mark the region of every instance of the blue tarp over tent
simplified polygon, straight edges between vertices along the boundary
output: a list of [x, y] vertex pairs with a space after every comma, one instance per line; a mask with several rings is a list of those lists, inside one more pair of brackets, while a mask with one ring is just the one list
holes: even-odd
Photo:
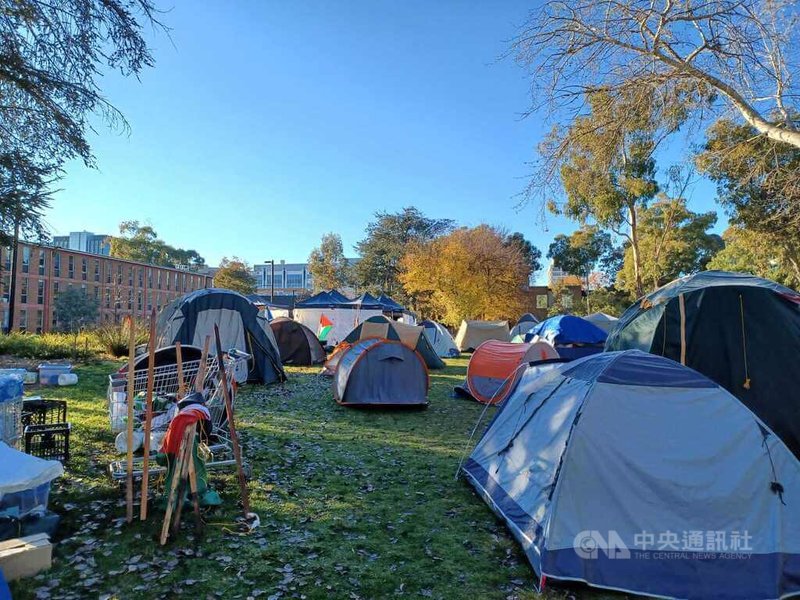
[[597, 353], [602, 351], [607, 337], [606, 332], [582, 318], [571, 315], [561, 315], [547, 319], [536, 325], [525, 334], [525, 341], [529, 343], [536, 335], [554, 345], [562, 358], [573, 359]]

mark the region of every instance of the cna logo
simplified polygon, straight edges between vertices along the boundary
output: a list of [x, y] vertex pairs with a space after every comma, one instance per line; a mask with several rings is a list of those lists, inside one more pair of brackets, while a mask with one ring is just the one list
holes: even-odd
[[585, 530], [580, 532], [575, 536], [573, 544], [576, 554], [583, 559], [597, 559], [601, 551], [608, 559], [630, 559], [631, 555], [628, 548], [616, 531], [608, 531], [606, 536], [595, 530]]

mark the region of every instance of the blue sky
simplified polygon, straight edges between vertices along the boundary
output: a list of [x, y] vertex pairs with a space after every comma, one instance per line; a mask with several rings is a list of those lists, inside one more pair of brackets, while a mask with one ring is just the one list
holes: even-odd
[[[415, 205], [431, 217], [450, 217], [467, 226], [487, 222], [524, 233], [544, 254], [554, 234], [572, 231], [576, 224], [549, 216], [545, 227], [536, 206], [517, 207], [544, 127], [538, 117], [520, 118], [529, 103], [526, 75], [511, 59], [500, 59], [531, 6], [531, 2], [323, 2], [233, 1], [181, 0], [163, 18], [172, 34], [149, 32], [157, 65], [137, 79], [108, 74], [101, 84], [109, 100], [125, 114], [131, 126], [130, 135], [120, 135], [99, 124], [91, 137], [98, 164], [96, 171], [72, 162], [47, 219], [54, 235], [82, 229], [114, 234], [121, 219], [148, 221], [169, 244], [198, 250], [211, 264], [234, 254], [254, 263], [269, 259], [303, 262], [325, 232], [339, 232], [349, 255], [374, 212]], [[713, 187], [702, 181], [689, 194], [694, 210], [713, 210]], [[681, 147], [666, 152], [665, 163], [684, 154]]]

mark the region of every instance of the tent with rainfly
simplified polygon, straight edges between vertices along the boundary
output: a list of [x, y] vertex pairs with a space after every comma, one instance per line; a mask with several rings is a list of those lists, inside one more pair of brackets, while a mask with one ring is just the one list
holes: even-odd
[[482, 343], [488, 340], [510, 341], [509, 330], [507, 321], [491, 321], [463, 320], [455, 338], [455, 342], [459, 350], [463, 352], [472, 352]]
[[344, 338], [343, 343], [354, 344], [361, 339], [376, 338], [400, 341], [419, 353], [429, 369], [442, 369], [446, 365], [434, 350], [424, 333], [424, 327], [405, 324], [389, 320], [384, 315], [371, 317], [357, 326]]
[[520, 339], [515, 341], [522, 341], [522, 337], [532, 329], [539, 321], [535, 316], [530, 313], [525, 313], [520, 318], [510, 332], [510, 337], [513, 342], [518, 335]]
[[800, 594], [800, 462], [770, 429], [730, 393], [704, 376], [669, 359], [633, 350], [598, 354], [560, 365], [546, 373], [525, 374], [494, 418], [464, 466], [463, 473], [495, 513], [503, 519], [523, 549], [536, 574], [538, 586], [551, 581], [581, 581], [600, 588], [663, 598], [774, 599]]
[[597, 312], [585, 316], [584, 319], [608, 333], [612, 331], [616, 325], [619, 319], [618, 318], [603, 312]]
[[534, 326], [524, 337], [525, 342], [535, 341], [539, 339], [546, 341], [555, 347], [561, 358], [574, 359], [603, 351], [607, 336], [606, 332], [582, 318], [571, 315], [561, 315], [549, 318]]
[[206, 336], [210, 336], [212, 351], [216, 351], [213, 326], [218, 324], [223, 352], [235, 348], [252, 355], [248, 365], [235, 374], [237, 382], [256, 381], [263, 383], [281, 382], [286, 379], [276, 341], [266, 319], [254, 304], [241, 294], [231, 290], [211, 288], [195, 291], [180, 297], [162, 309], [157, 320], [156, 348], [172, 346], [178, 341], [183, 345], [203, 346]]
[[639, 300], [624, 313], [606, 345], [606, 350], [638, 349], [668, 357], [699, 371], [731, 392], [779, 435], [796, 456], [800, 457], [800, 369], [797, 364], [800, 353], [800, 294], [774, 282], [745, 274], [719, 271], [704, 271], [672, 282]]
[[460, 353], [450, 332], [442, 325], [436, 321], [428, 320], [424, 320], [418, 324], [424, 328], [424, 333], [437, 355], [441, 357], [457, 357]]
[[270, 326], [277, 342], [283, 365], [306, 366], [323, 363], [326, 358], [326, 353], [320, 341], [312, 331], [302, 324], [285, 317], [281, 317], [271, 321]]
[[357, 342], [345, 351], [336, 369], [332, 385], [335, 400], [341, 405], [356, 407], [424, 407], [428, 405], [427, 394], [429, 382], [427, 369], [421, 356], [406, 345], [398, 341], [370, 338]]

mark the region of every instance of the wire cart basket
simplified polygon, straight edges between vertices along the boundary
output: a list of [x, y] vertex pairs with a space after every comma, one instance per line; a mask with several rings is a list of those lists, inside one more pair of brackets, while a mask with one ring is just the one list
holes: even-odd
[[[235, 463], [230, 442], [226, 411], [219, 376], [219, 364], [216, 354], [206, 359], [202, 390], [211, 416], [212, 432], [209, 438], [207, 469], [235, 468]], [[180, 389], [177, 363], [154, 367], [153, 408], [151, 424], [151, 440], [159, 440], [166, 432], [170, 422], [177, 412], [177, 405], [171, 401]], [[119, 371], [110, 375], [107, 396], [111, 429], [114, 433], [124, 432], [127, 428], [127, 371]], [[148, 370], [146, 365], [134, 370], [134, 435], [143, 433]], [[235, 401], [236, 386], [232, 375], [251, 355], [232, 349], [226, 353], [222, 366], [226, 372], [231, 399]], [[194, 384], [200, 370], [200, 360], [182, 362], [183, 387], [187, 392], [195, 389]], [[114, 480], [123, 481], [127, 476], [127, 466], [124, 457], [109, 464], [109, 473]], [[143, 457], [134, 457], [133, 477], [141, 478]], [[149, 476], [157, 476], [166, 472], [165, 468], [161, 467], [150, 460]], [[151, 442], [151, 455], [155, 454], [159, 444]]]

